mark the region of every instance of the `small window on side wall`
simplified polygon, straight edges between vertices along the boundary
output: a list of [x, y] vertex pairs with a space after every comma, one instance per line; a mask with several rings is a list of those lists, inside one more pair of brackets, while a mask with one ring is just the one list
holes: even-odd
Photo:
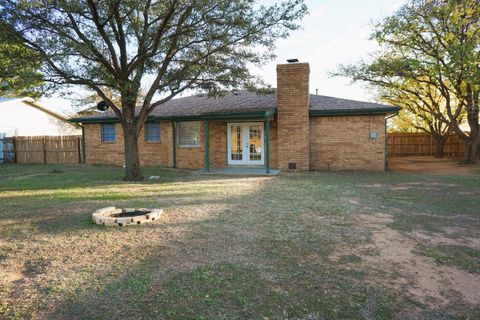
[[116, 140], [116, 127], [114, 123], [112, 124], [102, 124], [101, 129], [101, 134], [102, 142], [115, 142]]
[[189, 121], [185, 122], [177, 122], [178, 134], [178, 142], [179, 146], [184, 147], [195, 147], [200, 146], [200, 137], [201, 133], [200, 126], [200, 121]]
[[150, 142], [158, 142], [161, 140], [161, 136], [160, 123], [158, 122], [147, 122], [145, 126], [145, 141]]

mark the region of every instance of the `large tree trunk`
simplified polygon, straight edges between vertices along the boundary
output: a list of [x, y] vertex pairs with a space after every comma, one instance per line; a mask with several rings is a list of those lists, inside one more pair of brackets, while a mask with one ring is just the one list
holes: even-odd
[[467, 87], [467, 119], [470, 129], [470, 134], [468, 140], [465, 141], [466, 143], [464, 158], [462, 162], [466, 164], [475, 164], [479, 159], [480, 155], [478, 150], [480, 147], [480, 137], [479, 114], [479, 99], [478, 92], [473, 92], [470, 87]]
[[477, 164], [480, 159], [480, 136], [477, 135], [474, 139], [470, 138], [469, 139], [465, 141], [466, 146], [465, 147], [465, 151], [464, 156], [462, 162], [464, 164]]
[[434, 157], [437, 158], [443, 158], [444, 154], [444, 150], [445, 142], [448, 137], [449, 136], [445, 137], [433, 135], [434, 138], [436, 143]]
[[480, 158], [480, 137], [478, 134], [477, 137], [474, 139], [473, 140], [471, 144], [470, 153], [469, 163], [470, 163], [474, 164], [479, 162]]
[[125, 181], [139, 181], [143, 180], [140, 168], [139, 156], [138, 141], [138, 137], [136, 127], [136, 122], [132, 121], [123, 124], [124, 137], [125, 155]]

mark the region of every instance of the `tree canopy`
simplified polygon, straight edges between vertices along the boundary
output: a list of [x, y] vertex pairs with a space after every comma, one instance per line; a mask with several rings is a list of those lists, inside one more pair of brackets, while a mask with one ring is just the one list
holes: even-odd
[[[401, 92], [406, 96], [415, 96], [418, 103], [414, 110], [416, 115], [427, 112], [438, 121], [442, 122], [466, 141], [468, 145], [465, 162], [475, 162], [480, 144], [479, 128], [478, 124], [480, 81], [479, 73], [480, 57], [480, 2], [473, 0], [410, 0], [393, 15], [375, 25], [372, 37], [381, 47], [375, 54], [372, 62], [362, 62], [356, 65], [342, 66], [337, 74], [350, 77], [355, 81], [364, 81], [376, 89]], [[426, 89], [442, 96], [442, 109], [432, 108], [428, 109], [420, 107], [426, 105], [423, 100]], [[460, 129], [460, 120], [464, 113], [471, 130], [468, 134]], [[431, 99], [427, 97], [430, 103], [436, 101]]]
[[[141, 179], [139, 168], [137, 139], [148, 114], [155, 108], [188, 89], [206, 91], [212, 94], [219, 94], [231, 88], [254, 85], [259, 82], [249, 71], [249, 65], [263, 63], [274, 57], [273, 52], [275, 41], [288, 36], [290, 31], [299, 28], [297, 23], [308, 11], [302, 0], [289, 0], [269, 6], [258, 5], [255, 0], [102, 0], [55, 1], [45, 0], [0, 0], [0, 20], [12, 30], [12, 34], [23, 42], [43, 59], [41, 70], [47, 82], [59, 85], [79, 85], [94, 91], [112, 108], [122, 125], [125, 139], [126, 169], [128, 179]], [[109, 97], [108, 92], [120, 97], [121, 106]], [[142, 103], [136, 107], [140, 91], [146, 92]]]
[[24, 45], [19, 39], [10, 36], [9, 32], [4, 32], [7, 28], [0, 23], [0, 96], [9, 97], [22, 97], [26, 96], [36, 98], [40, 96], [42, 91], [43, 81], [43, 75], [39, 70], [41, 66], [41, 60], [38, 54]]

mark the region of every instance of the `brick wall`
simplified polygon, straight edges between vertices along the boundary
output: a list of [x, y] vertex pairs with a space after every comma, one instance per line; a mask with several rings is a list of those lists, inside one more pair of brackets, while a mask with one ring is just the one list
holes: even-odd
[[141, 165], [154, 166], [152, 165], [169, 167], [173, 166], [172, 145], [172, 138], [171, 121], [161, 121], [160, 124], [161, 134], [161, 138], [159, 142], [155, 141], [145, 141], [145, 132], [142, 130], [139, 137], [139, 143], [140, 161]]
[[[85, 134], [86, 162], [93, 164], [103, 164], [124, 165], [124, 150], [123, 131], [120, 124], [116, 124], [116, 142], [101, 142], [101, 124], [85, 124]], [[139, 145], [140, 161], [141, 165], [153, 165], [169, 167], [173, 166], [172, 127], [170, 121], [163, 121], [160, 123], [161, 131], [161, 142], [146, 142], [144, 136], [144, 131], [142, 130], [139, 137]], [[199, 147], [180, 147], [177, 143], [176, 154], [177, 168], [194, 169], [203, 168], [204, 164], [204, 150], [204, 126], [202, 121], [201, 130], [201, 143]]]
[[[116, 142], [101, 142], [101, 124], [85, 124], [86, 163], [95, 164], [111, 164], [120, 166], [124, 164], [124, 145], [122, 128], [120, 124], [116, 124]], [[161, 142], [149, 142], [145, 141], [143, 129], [139, 137], [139, 149], [141, 165], [173, 167], [173, 161], [172, 132], [171, 122], [167, 121], [160, 122], [161, 132]], [[227, 166], [227, 121], [209, 121], [210, 150], [210, 167], [223, 167]], [[192, 169], [197, 169], [204, 168], [205, 160], [205, 128], [203, 120], [201, 123], [201, 139], [199, 147], [180, 147], [176, 141], [176, 162], [177, 168]], [[271, 121], [270, 166], [277, 167], [277, 121]]]
[[210, 167], [227, 167], [227, 122], [221, 121], [209, 121], [209, 147]]
[[86, 163], [95, 164], [103, 164], [124, 165], [124, 148], [123, 131], [120, 124], [116, 124], [116, 141], [105, 143], [101, 141], [101, 124], [84, 124], [85, 139]]
[[[86, 162], [94, 164], [111, 164], [120, 166], [124, 165], [124, 142], [122, 126], [118, 123], [116, 125], [116, 142], [101, 142], [101, 124], [84, 124], [85, 132]], [[165, 121], [160, 122], [161, 134], [161, 140], [158, 142], [151, 142], [145, 141], [144, 132], [142, 129], [139, 138], [139, 143], [140, 161], [141, 165], [172, 166], [173, 161], [172, 152], [172, 137], [171, 122]]]
[[176, 168], [193, 169], [197, 169], [204, 168], [205, 154], [205, 136], [204, 123], [205, 122], [201, 121], [200, 129], [201, 131], [200, 142], [200, 146], [192, 147], [182, 147], [178, 145], [178, 136], [176, 143]]
[[[384, 116], [379, 115], [375, 116], [342, 116], [314, 117], [309, 119], [309, 169], [314, 170], [384, 170]], [[101, 138], [101, 124], [85, 124], [86, 163], [124, 165], [124, 149], [122, 128], [120, 124], [116, 124], [116, 141], [112, 143], [102, 143]], [[173, 166], [172, 137], [171, 122], [161, 121], [161, 142], [145, 142], [143, 130], [139, 139], [140, 160], [142, 165], [155, 165], [169, 167]], [[210, 121], [210, 167], [227, 167], [227, 121]], [[201, 147], [188, 148], [176, 146], [177, 168], [194, 169], [203, 168], [205, 159], [205, 134], [203, 121], [201, 127]], [[278, 167], [279, 156], [281, 152], [285, 157], [284, 148], [279, 148], [278, 129], [279, 122], [275, 119], [270, 122], [270, 165], [273, 169]], [[368, 136], [370, 131], [377, 132], [377, 139], [373, 140]], [[288, 166], [288, 162], [282, 167]]]
[[278, 122], [275, 117], [275, 119], [271, 120], [270, 123], [270, 167], [273, 168], [278, 168]]
[[[385, 126], [385, 115], [374, 115], [372, 116], [336, 116], [314, 117], [310, 119], [310, 170], [367, 170], [380, 171], [384, 170], [385, 153], [385, 138], [384, 134]], [[374, 140], [370, 139], [370, 132], [376, 132], [378, 137]]]
[[298, 171], [309, 170], [309, 111], [309, 63], [293, 63], [287, 64], [277, 65], [277, 108], [278, 130], [278, 167], [283, 170], [287, 170], [290, 163], [296, 163], [296, 168]]

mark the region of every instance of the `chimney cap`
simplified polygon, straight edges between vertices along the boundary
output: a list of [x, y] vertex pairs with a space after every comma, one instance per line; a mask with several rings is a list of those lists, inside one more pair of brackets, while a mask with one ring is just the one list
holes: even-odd
[[293, 59], [287, 59], [287, 62], [290, 63], [296, 63], [300, 61], [296, 58], [291, 58]]

